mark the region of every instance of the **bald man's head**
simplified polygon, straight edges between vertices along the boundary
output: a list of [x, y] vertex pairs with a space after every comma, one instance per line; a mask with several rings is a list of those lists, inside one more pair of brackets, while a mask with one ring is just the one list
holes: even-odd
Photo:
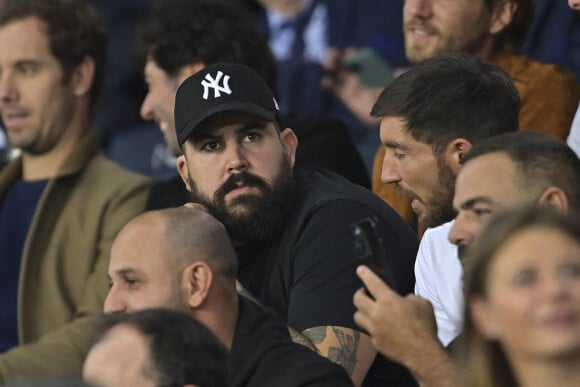
[[187, 297], [191, 292], [190, 273], [186, 275], [188, 269], [201, 263], [211, 270], [214, 279], [235, 291], [235, 279], [237, 272], [237, 261], [235, 252], [223, 225], [210, 215], [200, 210], [182, 207], [144, 213], [131, 221], [119, 233], [112, 247], [108, 273], [112, 284], [104, 304], [105, 312], [138, 310], [154, 307], [164, 307], [191, 312], [192, 305]]
[[152, 215], [159, 214], [163, 219], [165, 225], [164, 240], [164, 247], [167, 253], [171, 253], [178, 260], [181, 265], [187, 265], [195, 260], [201, 260], [205, 262], [216, 271], [228, 279], [235, 281], [237, 272], [237, 261], [236, 254], [225, 228], [220, 222], [211, 215], [203, 211], [182, 206], [165, 210], [155, 211]]

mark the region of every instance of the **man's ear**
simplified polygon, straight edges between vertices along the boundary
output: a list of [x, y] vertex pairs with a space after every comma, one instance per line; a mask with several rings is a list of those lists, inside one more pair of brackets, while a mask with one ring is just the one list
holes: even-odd
[[488, 30], [490, 34], [495, 35], [499, 34], [501, 32], [512, 22], [518, 7], [516, 1], [510, 0], [505, 0], [501, 1], [495, 1], [492, 7], [491, 14], [490, 24]]
[[568, 213], [568, 201], [567, 196], [559, 187], [551, 186], [544, 190], [538, 201], [541, 206], [552, 208], [562, 213]]
[[465, 139], [461, 138], [457, 138], [450, 143], [446, 148], [444, 157], [447, 164], [456, 174], [459, 171], [461, 164], [460, 162], [462, 158], [472, 147], [472, 143]]
[[280, 133], [280, 137], [281, 141], [284, 151], [289, 159], [292, 167], [294, 167], [296, 150], [298, 145], [298, 140], [295, 134], [292, 129], [286, 128]]
[[495, 315], [489, 307], [486, 299], [480, 295], [472, 296], [469, 300], [469, 310], [474, 327], [485, 337], [491, 340], [499, 338], [500, 334], [500, 329]]
[[194, 309], [200, 307], [204, 303], [208, 296], [208, 294], [213, 282], [213, 274], [211, 269], [205, 262], [197, 261], [188, 266], [183, 270], [182, 279], [184, 281], [185, 295], [184, 295], [186, 303], [190, 308]]
[[178, 156], [176, 160], [176, 164], [177, 170], [188, 191], [192, 193], [192, 188], [189, 183], [189, 173], [188, 169], [187, 160], [184, 154]]
[[177, 76], [178, 83], [180, 84], [188, 78], [201, 70], [206, 67], [206, 64], [202, 62], [197, 62], [193, 63], [187, 64], [180, 68], [180, 69]]
[[89, 56], [85, 56], [81, 63], [77, 66], [72, 75], [71, 82], [73, 86], [74, 94], [79, 97], [89, 94], [94, 81], [95, 73], [95, 64], [93, 59]]

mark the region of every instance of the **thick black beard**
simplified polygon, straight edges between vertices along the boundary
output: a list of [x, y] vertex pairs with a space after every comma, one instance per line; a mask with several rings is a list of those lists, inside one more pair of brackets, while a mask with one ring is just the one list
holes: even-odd
[[[271, 188], [262, 178], [247, 172], [242, 172], [231, 175], [213, 195], [213, 200], [199, 191], [192, 179], [188, 177], [189, 184], [192, 190], [191, 195], [192, 201], [205, 205], [211, 214], [224, 224], [233, 243], [253, 244], [268, 241], [280, 234], [283, 229], [287, 214], [291, 204], [294, 190], [292, 170], [288, 159], [284, 157], [280, 170]], [[242, 195], [233, 199], [228, 206], [225, 202], [225, 195], [237, 186], [239, 182], [253, 186], [259, 190], [261, 194], [254, 194]]]

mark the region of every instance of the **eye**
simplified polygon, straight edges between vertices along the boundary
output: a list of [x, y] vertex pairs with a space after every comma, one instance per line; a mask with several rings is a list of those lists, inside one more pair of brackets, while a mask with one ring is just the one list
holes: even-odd
[[492, 210], [488, 208], [483, 208], [479, 207], [478, 209], [477, 207], [473, 209], [473, 213], [478, 217], [483, 217], [491, 214], [492, 212]]
[[245, 134], [242, 140], [242, 142], [255, 142], [261, 139], [261, 134], [257, 132], [250, 132], [246, 134]]
[[202, 144], [201, 147], [200, 147], [202, 151], [209, 152], [215, 152], [221, 149], [221, 146], [219, 142], [215, 141], [209, 141], [207, 142]]
[[580, 263], [569, 263], [564, 265], [558, 270], [563, 277], [568, 278], [576, 278], [580, 276]]
[[17, 65], [17, 68], [18, 72], [24, 75], [32, 75], [38, 72], [39, 67], [38, 63], [22, 63]]
[[123, 285], [128, 288], [130, 289], [136, 287], [140, 282], [140, 280], [136, 278], [126, 277], [127, 278], [123, 278]]
[[405, 158], [405, 154], [400, 152], [401, 151], [395, 150], [394, 151], [393, 155], [395, 159], [399, 160], [403, 160]]
[[518, 286], [527, 286], [531, 285], [535, 282], [536, 278], [536, 273], [532, 270], [528, 269], [524, 269], [516, 273], [513, 279], [514, 284]]

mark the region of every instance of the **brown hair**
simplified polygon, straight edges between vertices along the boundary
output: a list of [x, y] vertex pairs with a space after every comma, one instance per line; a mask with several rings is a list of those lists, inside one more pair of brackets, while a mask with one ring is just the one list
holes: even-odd
[[30, 17], [35, 17], [46, 24], [48, 37], [51, 53], [59, 61], [63, 74], [63, 82], [68, 82], [77, 67], [87, 56], [93, 59], [95, 66], [95, 73], [91, 91], [91, 108], [94, 109], [104, 78], [107, 43], [107, 34], [103, 24], [97, 12], [86, 1], [78, 0], [5, 0], [0, 10], [0, 28], [10, 23]]
[[537, 207], [526, 207], [504, 212], [491, 221], [468, 251], [469, 267], [466, 274], [464, 290], [466, 303], [462, 336], [459, 342], [458, 352], [460, 365], [458, 369], [459, 385], [474, 387], [511, 387], [519, 385], [509, 364], [507, 356], [498, 342], [490, 340], [480, 333], [475, 326], [469, 309], [468, 300], [476, 296], [486, 297], [490, 268], [497, 253], [514, 235], [524, 230], [535, 227], [540, 227], [558, 230], [570, 236], [580, 244], [580, 224], [576, 218], [559, 213], [549, 208], [545, 208]]

